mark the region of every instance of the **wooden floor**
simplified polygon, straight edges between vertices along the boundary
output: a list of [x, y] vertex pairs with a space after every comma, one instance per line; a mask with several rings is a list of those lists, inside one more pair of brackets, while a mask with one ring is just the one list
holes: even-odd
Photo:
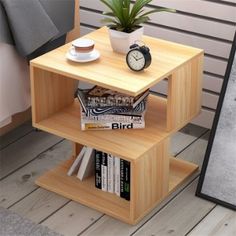
[[[150, 236], [163, 235], [175, 235], [179, 236], [184, 235], [199, 236], [214, 235], [236, 235], [236, 212], [194, 196], [198, 180], [199, 173], [197, 173], [160, 205], [157, 207], [136, 226], [130, 226], [94, 210], [37, 187], [34, 183], [35, 179], [43, 173], [65, 159], [70, 155], [71, 143], [55, 136], [40, 131], [36, 131], [27, 123], [1, 138], [0, 147], [1, 151], [0, 162], [0, 205], [11, 210], [67, 236], [86, 235], [102, 236], [121, 235], [132, 235], [139, 236], [146, 235]], [[193, 125], [189, 125], [172, 137], [171, 153], [178, 158], [191, 161], [201, 166], [206, 148], [209, 131], [205, 129]]]

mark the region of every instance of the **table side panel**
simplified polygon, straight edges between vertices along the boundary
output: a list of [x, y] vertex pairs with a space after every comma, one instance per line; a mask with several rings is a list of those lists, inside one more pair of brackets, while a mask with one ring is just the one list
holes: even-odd
[[76, 81], [67, 78], [61, 75], [50, 72], [37, 68], [31, 67], [31, 76], [32, 108], [32, 116], [34, 124], [50, 116], [74, 102], [74, 96]]
[[159, 201], [165, 196], [166, 196], [169, 190], [169, 156], [168, 152], [169, 148], [169, 138], [167, 138], [157, 145], [156, 145], [147, 152], [133, 163], [131, 171], [131, 217], [133, 217], [133, 220], [137, 219], [145, 212], [152, 207], [155, 203]]
[[193, 59], [188, 63], [180, 68], [172, 74], [169, 78], [168, 88], [167, 111], [167, 130], [171, 130], [177, 127], [182, 127], [199, 113], [201, 108], [201, 99], [203, 68], [203, 54]]

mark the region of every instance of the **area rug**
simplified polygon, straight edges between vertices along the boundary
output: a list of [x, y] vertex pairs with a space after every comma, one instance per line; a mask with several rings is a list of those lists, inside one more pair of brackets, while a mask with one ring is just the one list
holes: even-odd
[[0, 236], [62, 236], [62, 235], [55, 232], [44, 226], [34, 223], [28, 219], [24, 218], [21, 216], [7, 209], [0, 207]]

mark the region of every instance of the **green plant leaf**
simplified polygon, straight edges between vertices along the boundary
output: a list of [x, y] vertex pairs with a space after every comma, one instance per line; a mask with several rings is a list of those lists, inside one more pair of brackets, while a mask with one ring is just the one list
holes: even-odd
[[118, 22], [116, 20], [109, 18], [104, 18], [100, 21], [103, 23], [113, 23], [117, 24]]
[[146, 16], [156, 12], [177, 12], [173, 9], [167, 8], [159, 8], [157, 9], [156, 9], [146, 12], [143, 14], [138, 17], [141, 17]]
[[133, 25], [137, 26], [150, 20], [151, 19], [147, 16], [142, 16], [144, 17], [139, 17], [134, 20]]
[[108, 16], [115, 17], [114, 13], [112, 12], [104, 12], [101, 14]]
[[136, 0], [131, 6], [131, 0], [99, 0], [103, 3], [111, 10], [103, 13], [103, 15], [105, 15], [111, 17], [110, 19], [105, 19], [101, 21], [110, 25], [108, 26], [111, 26], [115, 29], [119, 31], [130, 32], [137, 28], [137, 26], [150, 20], [148, 16], [149, 15], [156, 12], [166, 11], [169, 12], [177, 12], [173, 9], [167, 8], [163, 8], [159, 7], [155, 9], [147, 11], [147, 10], [143, 8], [153, 0]]
[[115, 11], [114, 7], [112, 3], [112, 0], [99, 0], [106, 5], [106, 6], [112, 10], [112, 12], [116, 13], [115, 12]]
[[131, 18], [135, 18], [140, 12], [144, 6], [151, 2], [153, 0], [136, 0], [136, 2], [135, 2], [131, 11], [131, 15], [130, 13]]

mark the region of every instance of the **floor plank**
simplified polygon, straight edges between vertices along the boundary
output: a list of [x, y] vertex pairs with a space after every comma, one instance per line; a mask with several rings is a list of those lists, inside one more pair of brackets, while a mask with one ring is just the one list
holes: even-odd
[[67, 159], [71, 154], [71, 143], [68, 141], [63, 141], [52, 148], [45, 152], [41, 154], [33, 161], [23, 167], [19, 169], [9, 176], [1, 181], [0, 182], [0, 205], [6, 208], [11, 206], [13, 204], [26, 196], [37, 188], [38, 188], [34, 183], [35, 179], [37, 178], [45, 172], [50, 169], [57, 165], [62, 161]]
[[[134, 227], [121, 222], [105, 215], [96, 222], [92, 228], [95, 226], [95, 230], [92, 230], [91, 235], [112, 235], [112, 233], [120, 235], [128, 235], [136, 230], [137, 226]], [[70, 206], [68, 210], [68, 205], [66, 205], [47, 220], [46, 225], [50, 228], [55, 229], [61, 222], [66, 221], [67, 223], [63, 232], [67, 235], [76, 235], [82, 231], [80, 224], [76, 223], [73, 221], [67, 221], [67, 216], [64, 216], [63, 211], [70, 212]], [[186, 134], [182, 132], [175, 133], [174, 139], [171, 143], [171, 153], [177, 152], [182, 149], [183, 149], [190, 144], [195, 140], [201, 135], [206, 132], [206, 129], [200, 129], [200, 131], [196, 129], [190, 133], [190, 131]], [[151, 213], [142, 221], [145, 222], [151, 217]], [[160, 208], [166, 203], [164, 202], [158, 207]], [[60, 219], [59, 223], [56, 223], [56, 219]], [[182, 189], [179, 189], [176, 193], [179, 191]], [[152, 212], [153, 215], [156, 212]], [[91, 221], [90, 224], [94, 224]], [[104, 224], [100, 222], [105, 222]], [[86, 226], [89, 228], [89, 225]], [[73, 229], [73, 232], [70, 230]], [[101, 229], [101, 232], [98, 230]], [[100, 217], [100, 215], [97, 216]], [[101, 225], [101, 227], [98, 226]], [[68, 233], [67, 230], [65, 230], [68, 229]], [[113, 229], [113, 231], [110, 230]]]
[[208, 131], [196, 142], [191, 145], [184, 151], [179, 154], [178, 157], [185, 160], [196, 164], [199, 165], [199, 169], [201, 169], [207, 146], [210, 132]]
[[8, 133], [2, 136], [0, 136], [0, 150], [1, 150], [7, 146], [11, 144], [19, 139], [23, 137], [34, 130], [34, 128], [32, 126], [31, 121], [29, 121], [20, 126]]
[[67, 236], [75, 236], [77, 235], [89, 226], [100, 217], [104, 214], [99, 212], [75, 202], [72, 201], [68, 203], [68, 204], [55, 214], [42, 223], [44, 226], [48, 226], [51, 229]]
[[25, 136], [23, 139], [20, 139], [1, 151], [0, 160], [0, 179], [4, 178], [6, 176], [22, 166], [37, 157], [38, 155], [57, 143], [62, 140], [62, 138], [43, 132], [38, 132], [34, 131]]
[[40, 188], [37, 189], [17, 204], [14, 205], [9, 209], [21, 215], [30, 219], [36, 223], [39, 223], [54, 212], [59, 208], [66, 204], [69, 200], [63, 197], [51, 192], [45, 190]]
[[201, 137], [204, 133], [208, 131], [208, 130], [202, 127], [197, 126], [192, 124], [188, 124], [178, 132], [174, 134], [171, 138], [171, 155], [174, 156], [178, 155], [182, 150], [184, 146], [185, 147], [186, 147], [196, 140], [196, 138], [197, 138]]
[[218, 205], [202, 220], [188, 235], [191, 236], [200, 236], [204, 235], [213, 236], [223, 236], [221, 235], [230, 236], [235, 236], [236, 234], [236, 212], [234, 211]]
[[134, 234], [135, 236], [154, 235], [163, 235], [163, 236], [167, 235], [180, 236], [184, 235], [195, 225], [213, 208], [215, 204], [213, 203], [197, 197], [195, 197], [195, 192], [198, 181], [197, 179], [186, 189], [157, 214], [151, 219], [139, 230]]

